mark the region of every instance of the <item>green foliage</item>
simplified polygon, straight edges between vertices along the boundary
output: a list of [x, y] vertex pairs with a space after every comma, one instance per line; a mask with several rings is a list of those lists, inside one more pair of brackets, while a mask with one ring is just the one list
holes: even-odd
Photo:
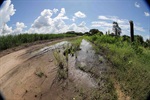
[[66, 61], [65, 56], [61, 55], [59, 52], [55, 51], [54, 50], [53, 54], [56, 60], [56, 64], [58, 68], [57, 75], [59, 81], [62, 80], [63, 80], [67, 79], [68, 75], [68, 66]]
[[89, 38], [89, 39], [96, 44], [99, 43], [110, 43], [111, 44], [116, 43], [122, 38], [116, 37], [114, 37], [106, 35], [98, 36], [100, 35], [94, 35]]
[[85, 38], [87, 39], [96, 45], [97, 51], [102, 52], [105, 54], [107, 59], [111, 62], [113, 66], [112, 71], [113, 69], [116, 73], [115, 75], [116, 81], [117, 79], [121, 86], [121, 88], [126, 94], [127, 95], [131, 97], [131, 99], [138, 100], [145, 100], [147, 97], [149, 93], [150, 88], [149, 83], [150, 85], [150, 59], [150, 50], [147, 48], [142, 47], [141, 42], [142, 44], [142, 39], [139, 40], [141, 40], [140, 43], [136, 41], [133, 43], [131, 43], [125, 40], [125, 41], [121, 38], [123, 37], [114, 37], [103, 35], [104, 36], [93, 35], [95, 36], [90, 36]]
[[123, 35], [122, 37], [122, 41], [125, 41], [130, 42], [130, 37], [126, 35]]
[[91, 35], [98, 34], [99, 35], [103, 35], [103, 32], [102, 32], [97, 29], [91, 29], [90, 31], [85, 34]]
[[18, 35], [14, 35], [0, 36], [0, 51], [13, 47], [18, 46], [24, 43], [30, 43], [35, 41], [44, 40], [49, 40], [59, 38], [70, 37], [77, 36], [74, 34], [20, 34]]
[[144, 42], [143, 37], [139, 35], [135, 35], [134, 38], [135, 42], [140, 45], [142, 45]]

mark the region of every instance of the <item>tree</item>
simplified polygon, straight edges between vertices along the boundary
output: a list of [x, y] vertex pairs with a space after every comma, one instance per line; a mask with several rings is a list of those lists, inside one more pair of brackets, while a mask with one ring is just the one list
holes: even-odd
[[128, 41], [129, 42], [130, 41], [130, 37], [126, 35], [123, 35], [122, 38], [123, 41]]
[[115, 35], [119, 35], [120, 37], [121, 32], [121, 28], [119, 26], [117, 22], [113, 22], [113, 28], [112, 29], [115, 33]]
[[102, 34], [103, 36], [103, 32], [98, 30], [99, 29], [91, 29], [88, 33], [90, 34], [88, 35], [92, 35], [96, 34], [101, 36]]
[[135, 37], [135, 42], [141, 45], [142, 45], [144, 41], [142, 36], [138, 35], [133, 36]]
[[96, 34], [100, 32], [98, 29], [92, 29], [88, 32], [92, 35]]

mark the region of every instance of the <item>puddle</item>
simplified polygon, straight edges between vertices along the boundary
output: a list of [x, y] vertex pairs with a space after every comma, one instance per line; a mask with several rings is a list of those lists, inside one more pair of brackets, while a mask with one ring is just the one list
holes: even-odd
[[[100, 73], [105, 70], [101, 70], [106, 68], [106, 66], [105, 61], [103, 57], [95, 53], [95, 52], [91, 44], [87, 41], [83, 39], [80, 45], [80, 49], [82, 50], [76, 52], [76, 57], [69, 57], [69, 66], [68, 66], [70, 71], [69, 72], [70, 77], [74, 79], [72, 80], [78, 84], [82, 84], [83, 86], [87, 85], [89, 87], [97, 87], [97, 84], [92, 76], [91, 78], [91, 74], [87, 72], [88, 71], [93, 70], [94, 68], [94, 72], [100, 74], [102, 74]], [[84, 67], [86, 69], [86, 72], [80, 69]]]
[[[70, 79], [74, 82], [79, 86], [94, 87], [96, 88], [98, 86], [93, 77], [91, 77], [91, 74], [87, 72], [80, 69], [79, 66], [81, 67], [85, 67], [87, 71], [88, 70], [93, 70], [95, 68], [94, 72], [98, 73], [100, 74], [102, 70], [100, 69], [105, 68], [106, 68], [105, 61], [103, 57], [95, 53], [94, 49], [93, 49], [91, 44], [87, 41], [83, 39], [80, 45], [80, 50], [75, 53], [76, 56], [73, 56], [69, 55], [68, 58], [68, 73], [69, 79]], [[63, 52], [66, 48], [66, 47], [71, 45], [71, 43], [67, 41], [62, 41], [64, 42], [60, 42], [50, 46], [45, 47], [35, 52], [33, 52], [34, 55], [38, 55], [51, 51], [55, 50], [59, 50], [60, 52], [58, 53], [63, 53]]]
[[62, 49], [68, 45], [70, 43], [67, 41], [64, 41], [57, 43], [53, 45], [47, 46], [39, 50], [32, 53], [34, 55], [39, 55], [47, 52], [52, 50], [53, 52], [53, 50]]
[[100, 70], [97, 70], [97, 71], [101, 72], [99, 71], [103, 71], [101, 69], [107, 68], [106, 67], [106, 62], [104, 58], [102, 58], [104, 57], [100, 55], [95, 53], [95, 51], [92, 46], [89, 42], [83, 39], [80, 46], [81, 50], [77, 52], [77, 58], [76, 65], [78, 65], [86, 67], [86, 69], [90, 70], [91, 69], [95, 67]]

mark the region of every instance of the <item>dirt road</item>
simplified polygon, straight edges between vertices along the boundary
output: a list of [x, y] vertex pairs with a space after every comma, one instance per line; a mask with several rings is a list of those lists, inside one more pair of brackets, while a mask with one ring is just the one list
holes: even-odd
[[60, 41], [57, 40], [52, 42], [36, 45], [17, 51], [14, 52], [1, 57], [0, 60], [0, 90], [6, 100], [37, 100], [41, 99], [45, 97], [49, 94], [51, 85], [53, 81], [56, 76], [57, 69], [56, 67], [54, 58], [53, 53], [54, 52], [50, 51], [42, 53], [36, 53], [35, 51], [39, 50], [39, 49], [44, 47], [47, 45], [53, 44]]
[[[80, 50], [75, 52], [74, 51], [74, 56], [70, 56], [72, 54], [64, 55], [64, 51], [67, 50], [69, 42], [64, 39], [60, 40], [56, 40], [52, 42], [46, 42], [41, 44], [33, 45], [29, 47], [16, 51], [12, 52], [12, 49], [9, 54], [3, 53], [5, 52], [0, 52], [5, 54], [0, 54], [0, 91], [6, 100], [91, 100], [95, 99], [100, 100], [106, 99], [115, 98], [115, 94], [112, 95], [113, 88], [110, 92], [109, 88], [110, 86], [108, 81], [107, 83], [107, 73], [109, 72], [109, 68], [105, 59], [100, 55], [95, 53], [93, 49], [91, 44], [87, 41], [83, 39], [80, 45]], [[59, 80], [59, 75], [64, 76], [65, 74], [68, 75], [66, 79]], [[57, 62], [56, 56], [59, 58], [64, 58]], [[69, 60], [64, 60], [67, 56]], [[67, 70], [64, 70], [64, 66], [66, 66]], [[74, 38], [68, 38], [72, 40]], [[122, 100], [122, 95], [120, 99]], [[63, 67], [59, 67], [62, 66], [63, 64]]]

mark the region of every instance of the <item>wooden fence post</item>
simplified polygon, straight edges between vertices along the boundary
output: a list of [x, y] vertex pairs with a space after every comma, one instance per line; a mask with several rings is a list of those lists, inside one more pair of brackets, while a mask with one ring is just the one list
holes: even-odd
[[134, 25], [132, 20], [129, 21], [130, 25], [130, 29], [131, 41], [132, 43], [134, 40]]

